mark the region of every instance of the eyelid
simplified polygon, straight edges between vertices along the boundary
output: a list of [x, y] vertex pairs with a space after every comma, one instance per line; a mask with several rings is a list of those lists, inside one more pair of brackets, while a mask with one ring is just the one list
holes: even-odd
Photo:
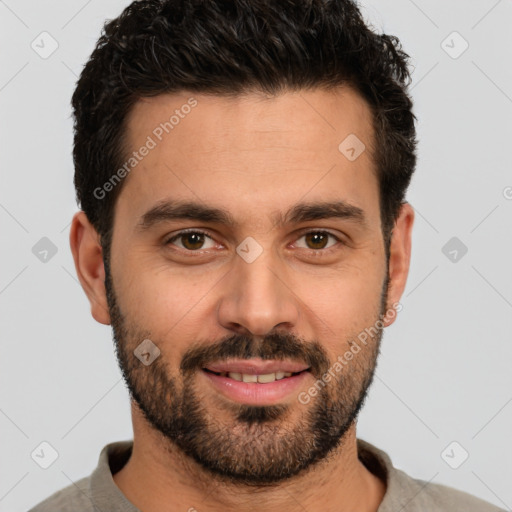
[[[334, 238], [338, 243], [325, 249], [318, 249], [298, 248], [310, 253], [323, 254], [336, 250], [339, 244], [346, 245], [346, 243], [336, 234], [325, 228], [305, 228], [295, 235], [295, 241], [310, 233], [319, 233], [326, 234]], [[188, 228], [179, 231], [165, 239], [164, 246], [169, 245], [174, 240], [187, 233], [200, 233], [214, 241], [216, 240], [205, 230], [198, 228]], [[176, 250], [183, 253], [188, 253], [188, 255], [198, 254], [199, 255], [211, 250], [211, 249], [191, 251], [193, 250], [185, 250], [178, 247]]]

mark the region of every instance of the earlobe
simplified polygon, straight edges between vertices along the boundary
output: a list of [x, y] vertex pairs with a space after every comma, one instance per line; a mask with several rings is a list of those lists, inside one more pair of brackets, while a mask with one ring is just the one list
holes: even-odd
[[396, 320], [396, 311], [389, 313], [393, 306], [399, 302], [405, 288], [409, 271], [410, 263], [412, 240], [412, 229], [415, 215], [413, 207], [408, 203], [404, 203], [401, 208], [399, 216], [396, 221], [390, 245], [389, 274], [389, 282], [387, 302], [387, 310], [388, 314], [384, 323], [385, 328], [390, 325]]
[[99, 235], [88, 219], [86, 215], [83, 211], [79, 211], [73, 216], [70, 233], [70, 245], [78, 278], [89, 300], [91, 307], [91, 314], [96, 321], [105, 325], [110, 325], [110, 319], [106, 297], [105, 283], [105, 273], [103, 261], [102, 248], [99, 242]]

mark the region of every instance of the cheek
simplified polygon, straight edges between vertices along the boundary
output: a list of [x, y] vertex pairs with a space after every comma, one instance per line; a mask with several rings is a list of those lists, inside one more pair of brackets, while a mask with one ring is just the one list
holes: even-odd
[[[122, 312], [128, 314], [132, 324], [151, 331], [155, 339], [159, 338], [172, 337], [172, 332], [179, 332], [181, 337], [184, 332], [200, 325], [200, 317], [204, 312], [204, 308], [208, 303], [208, 292], [215, 290], [215, 283], [219, 281], [219, 276], [209, 274], [193, 275], [185, 269], [180, 271], [172, 270], [166, 265], [155, 266], [146, 261], [126, 265], [123, 270], [128, 277], [119, 288], [118, 298]], [[144, 272], [132, 272], [129, 267], [138, 269], [145, 268]]]
[[381, 277], [368, 272], [358, 277], [353, 275], [347, 275], [342, 278], [338, 277], [337, 281], [333, 279], [328, 286], [317, 288], [315, 293], [303, 294], [304, 302], [310, 309], [306, 308], [305, 312], [309, 317], [309, 321], [316, 325], [317, 336], [325, 342], [325, 346], [329, 353], [338, 355], [349, 348], [348, 340], [357, 338], [357, 335], [369, 327], [374, 325], [379, 318], [381, 302], [381, 295], [383, 283]]

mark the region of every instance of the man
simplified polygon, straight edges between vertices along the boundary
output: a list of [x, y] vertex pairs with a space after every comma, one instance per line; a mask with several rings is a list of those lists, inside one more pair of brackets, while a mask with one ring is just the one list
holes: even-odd
[[82, 209], [73, 218], [70, 241], [78, 277], [89, 299], [94, 320], [112, 326], [118, 360], [131, 395], [134, 440], [107, 444], [92, 475], [51, 496], [32, 511], [271, 511], [389, 512], [406, 511], [499, 511], [497, 507], [452, 488], [415, 479], [394, 467], [387, 453], [356, 437], [356, 421], [374, 374], [384, 327], [394, 323], [408, 274], [414, 213], [404, 197], [416, 164], [414, 114], [409, 96], [407, 58], [395, 37], [375, 34], [365, 26], [357, 6], [349, 0], [195, 2], [147, 0], [133, 3], [118, 18], [109, 22], [80, 78], [72, 100], [75, 119], [74, 161], [77, 197]]

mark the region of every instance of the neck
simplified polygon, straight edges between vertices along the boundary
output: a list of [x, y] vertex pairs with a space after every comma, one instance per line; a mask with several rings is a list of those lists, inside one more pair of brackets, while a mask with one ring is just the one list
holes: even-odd
[[124, 467], [113, 476], [114, 481], [130, 502], [145, 512], [167, 512], [174, 510], [209, 512], [249, 512], [257, 508], [272, 512], [290, 511], [327, 512], [376, 512], [384, 496], [386, 488], [385, 483], [367, 469], [358, 458], [355, 421], [350, 427], [336, 451], [315, 467], [273, 487], [251, 487], [236, 485], [218, 480], [193, 460], [182, 453], [165, 438], [151, 429], [136, 409], [132, 406], [132, 415], [134, 430], [134, 442], [131, 457]]

